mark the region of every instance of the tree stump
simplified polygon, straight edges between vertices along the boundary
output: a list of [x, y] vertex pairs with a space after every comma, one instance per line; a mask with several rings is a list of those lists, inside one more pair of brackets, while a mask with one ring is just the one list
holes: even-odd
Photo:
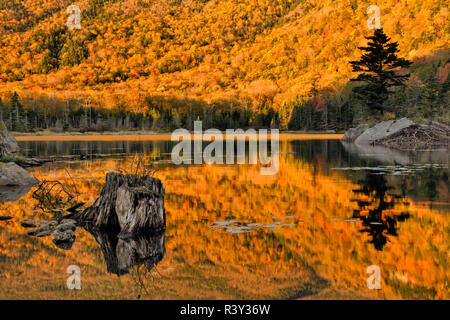
[[132, 174], [113, 173], [107, 173], [105, 183], [99, 197], [92, 206], [77, 214], [73, 217], [83, 223], [89, 223], [91, 227], [101, 229], [106, 228], [110, 230], [120, 230], [118, 237], [123, 238], [131, 237], [144, 232], [153, 231], [161, 231], [165, 229], [164, 187], [160, 180], [149, 176], [140, 176]]

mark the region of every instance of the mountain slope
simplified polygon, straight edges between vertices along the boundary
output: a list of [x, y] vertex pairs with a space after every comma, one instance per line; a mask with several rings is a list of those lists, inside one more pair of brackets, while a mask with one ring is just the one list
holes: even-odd
[[[209, 104], [226, 102], [234, 106], [257, 108], [262, 105], [270, 105], [278, 109], [297, 99], [310, 96], [313, 84], [315, 89], [341, 93], [352, 74], [348, 61], [359, 58], [360, 53], [357, 47], [366, 43], [364, 38], [373, 32], [366, 27], [366, 8], [373, 3], [363, 0], [334, 1], [330, 0], [309, 1], [305, 0], [162, 0], [157, 2], [148, 0], [91, 0], [69, 1], [31, 0], [27, 1], [5, 0], [0, 6], [0, 95], [11, 94], [11, 90], [22, 90], [22, 95], [36, 96], [36, 92], [76, 99], [89, 97], [95, 106], [107, 106], [120, 103], [130, 108], [142, 107], [147, 96], [187, 98]], [[382, 26], [387, 34], [400, 43], [401, 56], [420, 62], [444, 60], [438, 71], [442, 82], [446, 79], [449, 69], [449, 38], [448, 9], [444, 0], [385, 0], [378, 2], [382, 15]], [[67, 8], [70, 4], [79, 5], [82, 11], [81, 30], [66, 30]], [[423, 80], [418, 73], [417, 80]]]

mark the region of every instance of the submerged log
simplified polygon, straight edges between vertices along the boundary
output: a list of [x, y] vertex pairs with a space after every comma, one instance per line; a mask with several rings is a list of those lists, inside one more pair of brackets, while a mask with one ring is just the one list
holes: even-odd
[[130, 237], [146, 231], [160, 231], [165, 229], [164, 187], [160, 180], [149, 176], [141, 176], [130, 174], [125, 175], [113, 172], [106, 175], [106, 180], [100, 195], [93, 205], [81, 212], [74, 215], [74, 219], [84, 223], [88, 222], [92, 228], [103, 228], [120, 230], [119, 237], [124, 238]]

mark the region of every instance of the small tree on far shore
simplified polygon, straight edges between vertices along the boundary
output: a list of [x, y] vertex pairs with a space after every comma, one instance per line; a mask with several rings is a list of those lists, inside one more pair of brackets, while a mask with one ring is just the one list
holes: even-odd
[[366, 103], [371, 110], [379, 111], [383, 115], [385, 107], [384, 103], [390, 97], [388, 96], [394, 92], [390, 89], [396, 86], [403, 86], [405, 81], [409, 78], [410, 74], [398, 74], [399, 69], [408, 67], [413, 63], [403, 58], [397, 56], [398, 51], [398, 42], [389, 42], [392, 40], [384, 33], [383, 29], [376, 29], [373, 36], [365, 37], [369, 41], [366, 47], [359, 47], [364, 53], [359, 61], [350, 61], [354, 72], [359, 72], [359, 75], [350, 81], [365, 82], [365, 84], [354, 88], [353, 90], [357, 98]]

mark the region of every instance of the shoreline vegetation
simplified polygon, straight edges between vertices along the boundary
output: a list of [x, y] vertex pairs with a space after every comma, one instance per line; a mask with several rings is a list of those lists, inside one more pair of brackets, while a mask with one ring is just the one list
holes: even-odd
[[[130, 131], [108, 132], [89, 132], [85, 133], [75, 132], [63, 132], [57, 133], [49, 131], [41, 131], [36, 133], [10, 132], [18, 141], [47, 141], [51, 140], [58, 141], [71, 141], [74, 139], [78, 141], [88, 141], [131, 140], [171, 140], [171, 132], [141, 131]], [[318, 140], [327, 139], [334, 139], [338, 140], [343, 137], [343, 133], [317, 132], [289, 131], [280, 131], [279, 138], [282, 140], [301, 139], [299, 140], [314, 139]], [[225, 135], [225, 130], [221, 132]], [[270, 133], [267, 137], [270, 139]]]

